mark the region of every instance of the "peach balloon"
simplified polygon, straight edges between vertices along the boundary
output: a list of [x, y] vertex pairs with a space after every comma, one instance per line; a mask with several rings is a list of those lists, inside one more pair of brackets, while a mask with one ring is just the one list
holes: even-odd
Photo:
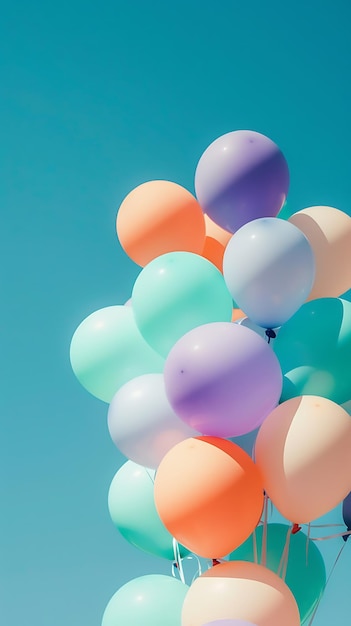
[[307, 523], [323, 515], [338, 505], [351, 490], [351, 420], [349, 414], [339, 405], [324, 397], [307, 395], [290, 399], [275, 408], [263, 423], [257, 436], [255, 447], [255, 460], [262, 473], [265, 490], [275, 506], [284, 517], [295, 523]]
[[193, 582], [185, 597], [182, 613], [182, 626], [200, 626], [212, 620], [229, 619], [237, 619], [244, 620], [259, 626], [300, 626], [300, 620], [299, 611], [295, 600], [290, 590], [280, 577], [262, 565], [240, 561], [235, 562], [226, 562], [211, 568]]
[[217, 558], [226, 555], [243, 542], [253, 531], [259, 521], [263, 506], [263, 489], [261, 476], [255, 464], [245, 451], [230, 441], [215, 437], [197, 437], [188, 439], [173, 447], [165, 456], [159, 466], [155, 480], [155, 503], [161, 520], [172, 535], [190, 550], [205, 558]]
[[313, 206], [302, 210], [292, 215], [288, 221], [298, 227], [305, 235], [309, 241], [315, 256], [315, 267], [316, 271], [314, 285], [307, 300], [325, 297], [338, 297], [351, 288], [351, 217], [345, 213], [335, 208], [327, 206]]
[[116, 227], [118, 237], [122, 247], [130, 258], [141, 266], [145, 266], [153, 259], [168, 252], [183, 251], [201, 254], [205, 243], [205, 225], [204, 216], [200, 206], [195, 198], [188, 190], [173, 182], [162, 180], [156, 180], [141, 184], [130, 192], [121, 204], [117, 214]]
[[232, 236], [232, 234], [216, 224], [206, 215], [204, 215], [206, 233], [205, 244], [201, 255], [211, 261], [222, 273], [223, 267], [223, 259], [225, 248], [229, 240]]

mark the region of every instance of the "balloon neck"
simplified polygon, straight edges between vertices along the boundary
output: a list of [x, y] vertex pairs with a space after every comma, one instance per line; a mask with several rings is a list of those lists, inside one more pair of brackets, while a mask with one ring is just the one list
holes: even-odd
[[212, 559], [212, 565], [213, 567], [220, 564], [220, 561], [216, 559]]
[[296, 534], [300, 531], [302, 527], [300, 526], [298, 525], [300, 524], [294, 523], [292, 529], [291, 534]]
[[266, 328], [265, 333], [268, 339], [268, 343], [270, 343], [271, 339], [272, 339], [276, 338], [276, 334], [274, 330], [272, 329], [267, 329]]

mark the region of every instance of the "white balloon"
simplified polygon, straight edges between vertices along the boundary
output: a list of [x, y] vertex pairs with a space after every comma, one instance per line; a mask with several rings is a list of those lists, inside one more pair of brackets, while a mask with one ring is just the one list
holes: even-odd
[[108, 426], [111, 437], [118, 449], [128, 458], [141, 465], [152, 468], [156, 468], [164, 456], [173, 446], [187, 438], [199, 435], [176, 415], [169, 403], [165, 391], [163, 374], [147, 374], [131, 380], [121, 387], [112, 399], [108, 413]]

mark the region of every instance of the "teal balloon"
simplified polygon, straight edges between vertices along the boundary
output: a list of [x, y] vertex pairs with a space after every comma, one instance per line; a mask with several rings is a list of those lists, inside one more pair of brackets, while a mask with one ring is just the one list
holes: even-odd
[[165, 575], [147, 575], [129, 581], [116, 592], [109, 602], [105, 610], [102, 621], [102, 626], [181, 626], [181, 612], [188, 586], [176, 579]]
[[[110, 486], [108, 497], [108, 507], [112, 521], [124, 538], [131, 544], [147, 553], [174, 561], [173, 538], [161, 521], [157, 512], [154, 501], [154, 481], [155, 471], [144, 467], [128, 460], [118, 471], [115, 475]], [[179, 545], [181, 557], [188, 553], [187, 549]]]
[[149, 263], [140, 273], [135, 283], [132, 295], [133, 308], [137, 325], [145, 340], [161, 355], [166, 356], [173, 345], [186, 333], [196, 327], [210, 322], [231, 321], [233, 302], [221, 272], [208, 260], [196, 254], [185, 252], [173, 252], [158, 257]]
[[[301, 625], [310, 618], [322, 595], [326, 584], [326, 572], [323, 557], [314, 543], [300, 530], [299, 532], [290, 536], [288, 559], [285, 582], [295, 597], [300, 613]], [[282, 524], [267, 524], [267, 542], [266, 565], [269, 569], [278, 574], [279, 567], [286, 542], [289, 526]], [[254, 562], [255, 558], [253, 534], [241, 546], [229, 555], [229, 560], [233, 561], [240, 560]], [[256, 538], [258, 563], [261, 563], [262, 551], [263, 525], [255, 530]]]
[[338, 298], [321, 298], [305, 303], [293, 317], [282, 326], [277, 337], [273, 342], [273, 347], [280, 363], [283, 374], [283, 387], [281, 401], [303, 395], [315, 395], [325, 397], [339, 404], [346, 402], [350, 399], [351, 379], [350, 361], [351, 357], [351, 302]]
[[128, 306], [111, 306], [99, 310], [91, 314], [79, 325], [72, 338], [70, 349], [70, 360], [73, 371], [77, 378], [84, 388], [97, 398], [109, 403], [118, 389], [128, 381], [140, 375], [151, 373], [162, 373], [164, 365], [164, 360], [149, 345], [142, 337], [135, 323], [132, 307]]

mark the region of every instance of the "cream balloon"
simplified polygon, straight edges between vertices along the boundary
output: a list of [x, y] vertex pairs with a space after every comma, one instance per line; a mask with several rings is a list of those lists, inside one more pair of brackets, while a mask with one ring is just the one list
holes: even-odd
[[259, 626], [300, 626], [300, 620], [299, 611], [295, 600], [290, 590], [280, 577], [262, 565], [240, 561], [235, 562], [227, 562], [214, 566], [193, 582], [185, 597], [182, 613], [182, 626], [200, 626], [212, 620], [231, 619], [245, 620]]
[[276, 407], [265, 420], [258, 433], [255, 446], [255, 461], [262, 473], [265, 490], [275, 506], [284, 517], [295, 523], [307, 523], [323, 515], [338, 505], [351, 490], [351, 420], [349, 414], [339, 405], [326, 398], [309, 395], [291, 398]]
[[315, 267], [316, 271], [314, 284], [307, 300], [325, 297], [337, 297], [351, 288], [351, 217], [338, 209], [327, 206], [313, 206], [302, 210], [292, 215], [288, 221], [298, 227], [305, 235], [309, 241], [315, 256]]

